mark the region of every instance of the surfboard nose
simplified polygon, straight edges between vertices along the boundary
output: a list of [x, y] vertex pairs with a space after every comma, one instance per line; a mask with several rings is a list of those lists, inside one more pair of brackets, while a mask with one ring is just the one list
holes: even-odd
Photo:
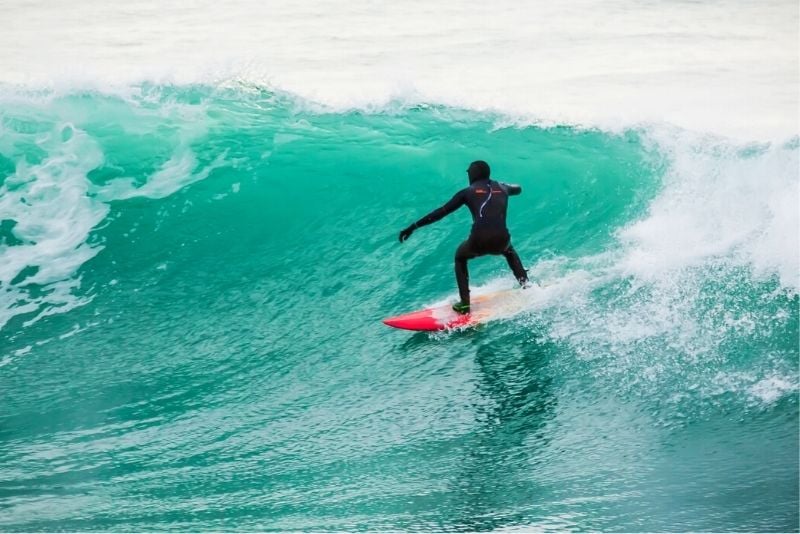
[[445, 325], [435, 318], [431, 310], [420, 311], [384, 319], [382, 323], [395, 328], [419, 331], [435, 331], [444, 329]]

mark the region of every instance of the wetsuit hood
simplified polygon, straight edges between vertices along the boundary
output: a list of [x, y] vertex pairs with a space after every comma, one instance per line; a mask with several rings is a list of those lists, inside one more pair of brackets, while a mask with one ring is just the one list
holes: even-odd
[[477, 181], [484, 180], [488, 180], [490, 176], [490, 167], [485, 161], [479, 160], [471, 163], [467, 171], [469, 179], [469, 183], [471, 184]]

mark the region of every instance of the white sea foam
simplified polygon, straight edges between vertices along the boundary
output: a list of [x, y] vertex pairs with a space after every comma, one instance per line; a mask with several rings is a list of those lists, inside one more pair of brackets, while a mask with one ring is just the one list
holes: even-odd
[[[0, 330], [13, 316], [24, 315], [29, 316], [22, 326], [28, 326], [49, 315], [66, 312], [90, 301], [91, 296], [77, 297], [81, 282], [78, 271], [103, 248], [103, 244], [90, 242], [91, 231], [108, 216], [111, 202], [137, 197], [164, 198], [190, 184], [206, 178], [214, 168], [223, 165], [225, 154], [221, 154], [210, 164], [200, 164], [190, 146], [191, 142], [206, 134], [206, 122], [197, 115], [205, 112], [201, 106], [193, 106], [194, 110], [172, 109], [167, 105], [154, 110], [139, 109], [135, 119], [147, 121], [147, 114], [161, 116], [167, 113], [178, 113], [182, 119], [171, 124], [178, 127], [172, 156], [140, 184], [129, 178], [119, 178], [98, 186], [89, 181], [88, 174], [103, 164], [105, 157], [97, 141], [85, 132], [68, 122], [59, 122], [46, 131], [26, 133], [26, 128], [16, 131], [0, 129], [0, 154], [17, 163], [16, 171], [0, 184], [0, 221], [11, 224], [12, 242], [0, 244]], [[47, 155], [38, 164], [27, 163], [26, 152], [32, 144]], [[28, 99], [25, 103], [35, 109], [36, 101]], [[129, 131], [142, 125], [136, 122]]]
[[517, 2], [506, 0], [484, 4], [459, 0], [430, 3], [419, 0], [392, 3], [319, 1], [308, 4], [279, 0], [264, 2], [245, 0], [215, 4], [199, 0], [174, 4], [87, 1], [65, 4], [10, 0], [3, 4], [5, 27], [0, 36], [0, 82], [38, 87], [90, 87], [120, 91], [141, 80], [186, 83], [240, 80], [282, 89], [312, 101], [339, 107], [368, 107], [406, 99], [496, 111], [555, 122], [623, 129], [644, 122], [665, 122], [701, 132], [712, 132], [745, 140], [782, 139], [798, 134], [798, 3], [792, 0], [649, 3], [635, 0], [579, 0], [572, 2]]
[[711, 138], [693, 135], [683, 131], [656, 129], [647, 133], [669, 160], [669, 168], [664, 180], [663, 192], [650, 204], [648, 216], [622, 229], [619, 234], [626, 253], [617, 266], [623, 272], [641, 279], [661, 278], [674, 271], [703, 264], [716, 258], [748, 266], [756, 276], [767, 277], [777, 274], [783, 286], [800, 292], [800, 152], [795, 144], [736, 146]]
[[165, 198], [191, 184], [207, 178], [210, 172], [224, 164], [226, 153], [219, 154], [211, 164], [200, 166], [190, 143], [203, 137], [207, 132], [207, 125], [203, 115], [204, 111], [201, 106], [190, 115], [182, 118], [182, 128], [178, 134], [177, 143], [170, 158], [140, 186], [133, 178], [120, 178], [112, 180], [101, 186], [92, 186], [92, 193], [99, 199], [106, 202], [141, 197], [156, 199]]
[[[71, 292], [80, 285], [80, 280], [71, 277], [79, 267], [97, 254], [101, 246], [87, 244], [88, 233], [107, 215], [108, 206], [91, 200], [87, 195], [89, 184], [85, 175], [104, 161], [102, 151], [90, 137], [66, 123], [43, 135], [36, 135], [35, 143], [49, 155], [39, 164], [29, 165], [21, 158], [14, 175], [6, 179], [0, 189], [0, 212], [3, 220], [14, 221], [13, 235], [22, 243], [0, 246], [0, 285], [3, 297], [0, 301], [0, 329], [13, 315], [38, 311], [47, 302], [50, 310], [57, 308], [62, 312], [77, 304]], [[39, 294], [31, 290], [35, 286], [47, 286], [49, 291]], [[38, 316], [48, 314], [44, 309]]]

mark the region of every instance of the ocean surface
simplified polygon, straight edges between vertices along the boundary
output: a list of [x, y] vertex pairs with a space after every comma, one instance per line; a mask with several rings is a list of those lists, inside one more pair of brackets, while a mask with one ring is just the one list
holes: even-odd
[[[613, 531], [799, 531], [800, 129], [798, 125], [798, 6], [796, 2], [579, 1], [563, 3], [369, 2], [186, 2], [172, 8], [152, 1], [51, 3], [5, 0], [0, 38], [0, 531], [149, 531], [158, 530], [421, 531], [590, 530]], [[537, 285], [526, 291], [524, 311], [472, 329], [429, 335], [393, 330], [380, 323], [388, 316], [456, 299], [452, 254], [471, 226], [467, 209], [418, 231], [403, 245], [397, 232], [465, 187], [468, 163], [487, 159], [496, 179], [521, 184], [524, 194], [510, 199], [509, 226], [515, 246]], [[502, 257], [482, 257], [469, 263], [474, 294], [515, 286]]]

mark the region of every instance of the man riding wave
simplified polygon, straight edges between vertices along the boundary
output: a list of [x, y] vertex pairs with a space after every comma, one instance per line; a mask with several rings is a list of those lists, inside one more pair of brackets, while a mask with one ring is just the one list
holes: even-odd
[[408, 239], [417, 228], [436, 222], [459, 208], [463, 205], [467, 205], [472, 215], [473, 223], [470, 235], [458, 248], [455, 255], [455, 273], [458, 286], [460, 301], [452, 307], [459, 314], [468, 314], [470, 310], [470, 296], [467, 261], [476, 257], [486, 255], [503, 255], [517, 280], [525, 288], [528, 283], [528, 276], [517, 253], [512, 246], [509, 232], [506, 225], [508, 197], [521, 194], [521, 186], [490, 180], [490, 166], [484, 161], [473, 161], [467, 171], [470, 186], [456, 193], [447, 203], [428, 214], [400, 232], [399, 239], [401, 243]]

